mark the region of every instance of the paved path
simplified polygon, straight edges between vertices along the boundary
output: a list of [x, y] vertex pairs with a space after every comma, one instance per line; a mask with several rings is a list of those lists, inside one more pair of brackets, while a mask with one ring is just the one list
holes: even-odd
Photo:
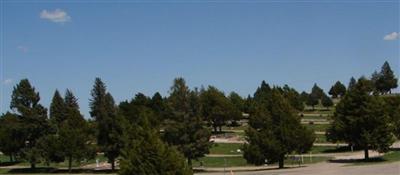
[[332, 163], [324, 162], [310, 165], [306, 167], [295, 168], [285, 169], [275, 169], [271, 168], [268, 170], [262, 170], [242, 172], [238, 168], [239, 172], [235, 172], [231, 173], [228, 170], [226, 173], [222, 172], [208, 173], [198, 173], [198, 175], [206, 175], [204, 174], [211, 175], [400, 175], [400, 163], [398, 162], [391, 163], [385, 164], [378, 164], [355, 166], [347, 166], [347, 164], [337, 163]]

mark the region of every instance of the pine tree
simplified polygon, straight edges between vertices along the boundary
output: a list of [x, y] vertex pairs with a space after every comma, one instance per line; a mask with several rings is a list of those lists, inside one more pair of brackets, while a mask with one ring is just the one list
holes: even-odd
[[32, 87], [28, 79], [23, 79], [13, 88], [11, 103], [10, 108], [17, 112], [18, 118], [20, 119], [23, 130], [25, 134], [23, 138], [24, 138], [27, 144], [24, 148], [22, 156], [31, 164], [31, 168], [35, 168], [35, 166], [40, 156], [39, 150], [36, 147], [36, 143], [39, 138], [45, 135], [49, 132], [49, 123], [47, 117], [47, 109], [40, 104], [39, 105], [40, 98], [39, 93], [36, 92], [34, 87]]
[[347, 88], [349, 92], [353, 87], [354, 87], [357, 82], [355, 78], [353, 77], [352, 76], [349, 82], [348, 88]]
[[24, 147], [25, 141], [23, 138], [24, 134], [22, 128], [23, 130], [21, 123], [16, 115], [9, 112], [8, 112], [0, 117], [0, 151], [4, 154], [9, 156], [10, 158], [10, 162], [14, 162], [15, 158], [20, 151]]
[[91, 109], [90, 114], [94, 119], [96, 123], [97, 129], [97, 143], [108, 159], [112, 166], [112, 170], [116, 169], [115, 168], [115, 160], [118, 156], [120, 152], [122, 145], [122, 141], [120, 137], [122, 133], [122, 127], [120, 121], [120, 117], [117, 112], [117, 108], [111, 94], [107, 93], [105, 84], [101, 80], [100, 78], [96, 78], [95, 83], [91, 92], [92, 98], [90, 102], [90, 107]]
[[337, 81], [331, 88], [329, 91], [329, 94], [332, 95], [333, 98], [342, 97], [346, 92], [346, 87], [339, 81]]
[[368, 150], [371, 149], [381, 152], [387, 152], [393, 141], [391, 133], [391, 128], [388, 115], [385, 109], [383, 100], [379, 96], [370, 95], [371, 91], [373, 90], [370, 85], [370, 81], [362, 77], [358, 81], [346, 94], [336, 107], [336, 109], [331, 127], [327, 131], [327, 139], [334, 142], [341, 141], [346, 142], [354, 146], [363, 148], [365, 153], [365, 159], [369, 159]]
[[279, 169], [284, 167], [284, 156], [294, 151], [301, 153], [308, 151], [312, 147], [315, 137], [312, 131], [307, 129], [300, 124], [300, 120], [297, 116], [293, 108], [287, 99], [275, 88], [272, 91], [266, 100], [270, 101], [266, 107], [264, 104], [258, 104], [254, 113], [250, 116], [249, 127], [246, 131], [247, 141], [249, 143], [244, 145], [244, 158], [250, 163], [257, 165], [262, 165], [266, 161], [269, 163], [279, 162]]
[[380, 73], [373, 72], [375, 73], [372, 75], [372, 79], [374, 82], [376, 90], [382, 94], [391, 93], [391, 89], [396, 88], [397, 88], [398, 84], [397, 83], [398, 79], [395, 76], [388, 62], [386, 60], [382, 67]]
[[52, 101], [50, 105], [50, 120], [52, 123], [52, 124], [56, 125], [57, 129], [61, 125], [62, 121], [64, 121], [66, 117], [65, 114], [65, 107], [64, 100], [61, 96], [58, 90], [56, 90], [53, 96]]
[[147, 116], [143, 115], [141, 119], [125, 127], [126, 132], [124, 134], [124, 143], [126, 144], [121, 153], [120, 170], [118, 173], [121, 175], [132, 175], [151, 174], [168, 175], [172, 174], [187, 175], [193, 174], [190, 168], [187, 164], [182, 154], [172, 147], [161, 141], [158, 131], [150, 126]]
[[199, 95], [197, 91], [192, 91], [187, 87], [184, 78], [176, 78], [172, 87], [171, 86], [170, 95], [168, 99], [168, 103], [171, 109], [172, 113], [171, 119], [169, 120], [165, 129], [164, 140], [168, 143], [176, 146], [178, 150], [182, 153], [188, 161], [189, 166], [193, 165], [192, 164], [192, 160], [202, 157], [209, 152], [209, 149], [211, 145], [209, 141], [211, 134], [209, 130], [205, 127], [201, 117], [200, 118], [199, 99]]
[[212, 86], [209, 86], [208, 89], [201, 93], [200, 97], [202, 109], [202, 115], [209, 124], [214, 128], [214, 132], [217, 132], [217, 128], [219, 128], [220, 133], [223, 125], [226, 125], [226, 122], [231, 119], [231, 113], [233, 113], [234, 112], [230, 112], [234, 108], [232, 103], [230, 103], [229, 99], [225, 97], [224, 93], [220, 91], [216, 88]]
[[329, 107], [333, 106], [333, 102], [332, 99], [325, 94], [322, 96], [321, 103], [322, 105], [328, 109]]
[[87, 157], [89, 159], [94, 157], [94, 149], [91, 142], [89, 135], [89, 128], [87, 123], [83, 117], [80, 113], [78, 103], [76, 98], [71, 91], [67, 89], [65, 96], [65, 115], [64, 113], [65, 118], [62, 122], [60, 126], [59, 131], [60, 142], [63, 148], [64, 154], [68, 161], [68, 168], [71, 173], [72, 167], [72, 161], [75, 160], [80, 161]]

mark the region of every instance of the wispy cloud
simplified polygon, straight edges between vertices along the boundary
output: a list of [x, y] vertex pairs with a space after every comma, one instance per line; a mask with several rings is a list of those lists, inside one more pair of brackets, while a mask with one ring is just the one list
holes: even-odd
[[21, 45], [17, 46], [17, 49], [24, 53], [28, 52], [29, 48], [25, 46]]
[[5, 79], [3, 82], [4, 85], [8, 85], [12, 83], [13, 81], [13, 79], [7, 78], [9, 79]]
[[385, 35], [383, 39], [386, 40], [396, 40], [400, 37], [398, 32], [392, 32], [392, 33]]
[[71, 20], [71, 18], [64, 10], [60, 9], [56, 9], [52, 11], [48, 10], [42, 10], [40, 14], [40, 18], [44, 19], [49, 20], [56, 23], [63, 23], [67, 22]]

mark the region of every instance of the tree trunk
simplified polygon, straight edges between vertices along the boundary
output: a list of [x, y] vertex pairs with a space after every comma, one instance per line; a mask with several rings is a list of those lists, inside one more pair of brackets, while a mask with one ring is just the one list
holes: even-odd
[[72, 170], [72, 156], [69, 156], [68, 161], [68, 168], [70, 174]]
[[219, 126], [219, 132], [222, 132], [222, 126]]
[[312, 110], [314, 111], [315, 110], [315, 106], [313, 104], [312, 106]]
[[280, 156], [279, 161], [279, 169], [284, 168], [284, 156]]
[[10, 162], [13, 162], [13, 158], [11, 153], [9, 156]]
[[115, 169], [115, 158], [112, 158], [111, 161], [111, 166], [113, 172]]
[[365, 148], [364, 150], [365, 160], [368, 160], [369, 159], [369, 155], [368, 148]]
[[217, 133], [217, 126], [213, 126], [214, 130], [214, 133]]
[[192, 167], [192, 162], [191, 158], [188, 158], [188, 163], [189, 167]]
[[35, 169], [36, 167], [36, 166], [35, 162], [31, 162], [31, 169]]

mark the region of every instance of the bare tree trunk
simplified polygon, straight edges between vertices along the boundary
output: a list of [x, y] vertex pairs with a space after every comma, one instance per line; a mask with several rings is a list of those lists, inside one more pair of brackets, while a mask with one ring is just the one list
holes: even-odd
[[279, 169], [284, 168], [284, 157], [282, 154], [279, 159]]
[[368, 148], [365, 148], [364, 150], [365, 160], [368, 160], [369, 159], [369, 155]]
[[112, 158], [111, 163], [111, 167], [113, 172], [115, 169], [115, 158]]
[[72, 156], [69, 156], [68, 161], [68, 168], [70, 174], [72, 171]]

